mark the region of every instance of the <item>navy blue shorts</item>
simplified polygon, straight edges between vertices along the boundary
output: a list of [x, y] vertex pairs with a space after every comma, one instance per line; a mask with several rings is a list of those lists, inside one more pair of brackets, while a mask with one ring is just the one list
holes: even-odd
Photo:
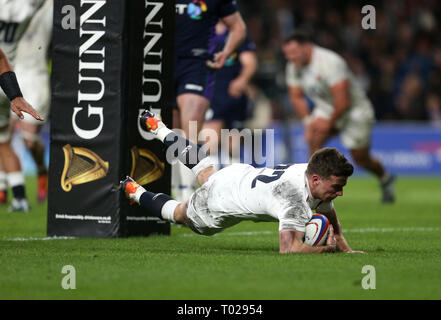
[[188, 58], [179, 58], [175, 65], [175, 75], [174, 79], [175, 95], [176, 97], [185, 93], [191, 93], [203, 96], [209, 100], [212, 98], [214, 86], [214, 71], [206, 66], [206, 61], [202, 59]]
[[215, 95], [211, 102], [209, 115], [206, 120], [208, 121], [213, 120], [222, 120], [226, 129], [244, 129], [244, 121], [246, 120], [248, 111], [248, 98], [244, 95], [238, 99], [230, 97], [227, 93], [222, 95]]

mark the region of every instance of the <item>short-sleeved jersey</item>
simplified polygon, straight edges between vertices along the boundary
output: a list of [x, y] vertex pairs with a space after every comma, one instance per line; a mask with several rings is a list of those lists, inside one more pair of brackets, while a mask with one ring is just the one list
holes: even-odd
[[0, 0], [0, 47], [5, 53], [12, 64], [14, 63], [16, 52], [19, 40], [21, 39], [27, 29], [30, 22], [33, 16], [36, 12], [43, 4], [45, 0]]
[[[314, 45], [311, 60], [309, 64], [299, 69], [292, 62], [288, 62], [286, 68], [286, 82], [288, 86], [297, 87], [301, 87], [305, 94], [314, 102], [324, 108], [333, 108], [333, 97], [330, 88], [334, 85], [346, 79], [349, 80], [350, 100], [351, 102], [350, 109], [370, 107], [370, 103], [367, 98], [365, 93], [355, 79], [347, 64], [341, 56], [334, 52], [325, 48]], [[328, 113], [333, 110], [327, 110]]]
[[175, 31], [175, 55], [179, 58], [186, 58], [193, 57], [206, 59], [210, 57], [214, 49], [213, 38], [215, 33], [214, 28], [219, 19], [231, 15], [237, 11], [237, 7], [235, 1], [231, 0], [176, 0]]
[[[327, 202], [312, 198], [305, 172], [308, 164], [279, 165], [274, 168], [255, 168], [246, 164], [234, 164], [217, 172], [210, 177], [205, 188], [202, 193], [208, 198], [206, 204], [213, 219], [225, 221], [225, 225], [220, 224], [220, 228], [237, 223], [242, 220], [263, 221], [279, 221], [279, 230], [288, 229], [294, 229], [304, 232], [306, 224], [312, 218], [312, 210], [323, 213], [330, 212], [333, 208], [333, 201]], [[198, 202], [196, 191], [194, 202]]]

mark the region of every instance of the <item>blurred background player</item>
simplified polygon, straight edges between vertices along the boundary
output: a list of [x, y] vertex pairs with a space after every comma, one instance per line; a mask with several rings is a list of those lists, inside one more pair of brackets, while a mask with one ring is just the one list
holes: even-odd
[[[395, 177], [387, 172], [381, 163], [371, 155], [370, 148], [371, 130], [375, 120], [374, 110], [368, 98], [355, 79], [343, 58], [334, 52], [314, 44], [310, 40], [306, 32], [299, 30], [290, 35], [282, 47], [287, 60], [286, 73], [286, 81], [291, 102], [305, 126], [305, 139], [309, 147], [310, 156], [320, 148], [334, 135], [339, 133], [342, 144], [349, 149], [356, 164], [372, 173], [379, 179], [382, 190], [382, 201], [386, 203], [395, 201], [394, 186]], [[314, 105], [312, 113], [310, 112], [306, 96], [311, 99]]]
[[[255, 45], [247, 36], [241, 46], [229, 56], [224, 65], [224, 67], [216, 71], [215, 76], [214, 92], [203, 128], [210, 129], [213, 136], [210, 135], [208, 141], [210, 152], [213, 150], [218, 150], [222, 160], [226, 158], [229, 163], [239, 162], [240, 158], [233, 158], [239, 155], [240, 141], [234, 137], [234, 133], [231, 133], [231, 140], [228, 144], [229, 150], [221, 150], [217, 147], [221, 146], [221, 129], [236, 129], [240, 130], [244, 128], [244, 122], [247, 116], [249, 103], [248, 98], [247, 91], [250, 81], [256, 72], [258, 63], [255, 51]], [[223, 22], [219, 21], [216, 26], [216, 34], [214, 41], [216, 48], [223, 48], [228, 37], [229, 31]], [[230, 156], [234, 157], [229, 161]], [[219, 162], [222, 165], [226, 163]]]
[[[53, 0], [46, 0], [44, 4], [36, 13], [32, 19], [26, 32], [18, 44], [15, 68], [20, 86], [24, 95], [29, 102], [43, 118], [47, 119], [50, 105], [50, 82], [48, 69], [49, 57], [49, 49], [51, 41], [53, 18]], [[37, 171], [37, 200], [42, 203], [47, 197], [48, 188], [47, 184], [48, 178], [47, 169], [44, 158], [45, 152], [45, 146], [39, 134], [45, 122], [35, 120], [31, 115], [24, 115], [24, 119], [20, 121], [15, 117], [11, 117], [11, 130], [20, 129], [22, 137], [26, 146], [30, 152], [35, 163]]]
[[[175, 91], [177, 108], [174, 112], [174, 127], [182, 129], [185, 136], [197, 143], [197, 136], [202, 127], [206, 112], [209, 107], [213, 92], [214, 76], [213, 71], [223, 67], [226, 60], [243, 41], [246, 33], [246, 27], [234, 0], [207, 0], [203, 1], [191, 0], [176, 0], [175, 40]], [[193, 193], [197, 185], [196, 180], [190, 170], [178, 163], [172, 167], [172, 188], [174, 196], [179, 199], [186, 198]], [[226, 25], [229, 31], [229, 35], [224, 47], [218, 52], [213, 52], [213, 46], [214, 28], [219, 19]], [[192, 137], [190, 134], [191, 123], [196, 126]]]
[[[343, 189], [354, 169], [347, 159], [335, 148], [325, 148], [318, 151], [313, 155], [308, 163], [289, 165], [281, 165], [274, 168], [255, 168], [247, 164], [234, 164], [218, 171], [213, 168], [211, 158], [202, 153], [200, 147], [173, 132], [151, 113], [147, 111], [142, 114], [140, 119], [142, 127], [153, 134], [168, 147], [179, 145], [173, 155], [184, 163], [196, 176], [201, 186], [190, 198], [183, 202], [176, 201], [168, 195], [149, 192], [128, 176], [121, 184], [128, 198], [144, 207], [149, 214], [167, 221], [183, 224], [198, 234], [209, 236], [218, 233], [243, 221], [265, 222], [279, 221], [280, 253], [321, 253], [339, 251], [350, 253], [363, 253], [351, 249], [344, 237], [333, 203], [333, 199], [343, 195]], [[335, 230], [335, 238], [332, 230], [325, 246], [313, 247], [303, 244], [306, 225], [312, 216], [312, 210], [325, 214]], [[196, 161], [192, 162], [193, 157]]]
[[0, 84], [5, 94], [0, 94], [0, 157], [3, 168], [3, 183], [4, 185], [0, 187], [6, 187], [5, 180], [13, 192], [13, 198], [9, 211], [29, 211], [29, 205], [26, 198], [25, 185], [24, 177], [21, 168], [20, 161], [10, 144], [10, 110], [14, 111], [20, 118], [24, 118], [20, 110], [30, 113], [38, 120], [44, 120], [38, 114], [23, 98], [15, 74], [12, 70], [16, 57], [18, 44], [28, 27], [34, 14], [43, 6], [45, 0], [16, 0], [12, 1], [4, 0], [0, 0]]

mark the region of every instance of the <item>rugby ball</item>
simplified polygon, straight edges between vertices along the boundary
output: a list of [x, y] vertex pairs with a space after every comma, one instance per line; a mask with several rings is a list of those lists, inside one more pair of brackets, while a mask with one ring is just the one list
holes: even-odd
[[329, 233], [329, 221], [324, 215], [320, 214], [314, 214], [311, 219], [307, 224], [306, 227], [304, 239], [304, 243], [311, 246], [320, 246], [325, 244]]

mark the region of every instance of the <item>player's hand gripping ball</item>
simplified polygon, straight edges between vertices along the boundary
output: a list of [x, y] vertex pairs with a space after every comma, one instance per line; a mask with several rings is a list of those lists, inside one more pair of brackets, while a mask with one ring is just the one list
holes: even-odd
[[329, 232], [329, 221], [324, 215], [320, 214], [314, 214], [309, 222], [307, 223], [305, 233], [304, 239], [304, 243], [311, 246], [318, 246], [325, 245]]

